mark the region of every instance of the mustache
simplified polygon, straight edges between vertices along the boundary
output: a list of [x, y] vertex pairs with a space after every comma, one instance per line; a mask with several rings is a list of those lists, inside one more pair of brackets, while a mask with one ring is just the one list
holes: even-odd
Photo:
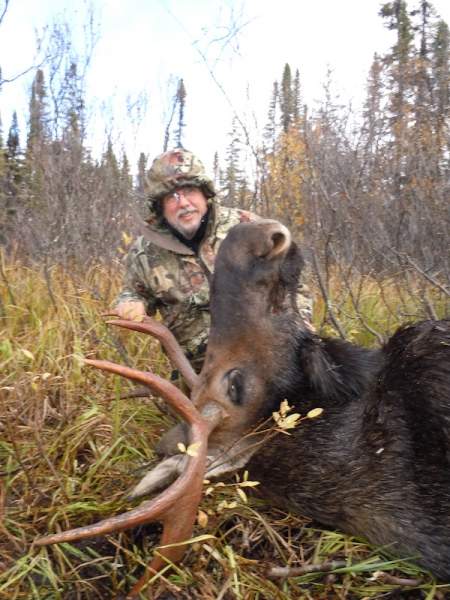
[[198, 212], [197, 209], [182, 209], [176, 214], [177, 218], [182, 217], [185, 215]]

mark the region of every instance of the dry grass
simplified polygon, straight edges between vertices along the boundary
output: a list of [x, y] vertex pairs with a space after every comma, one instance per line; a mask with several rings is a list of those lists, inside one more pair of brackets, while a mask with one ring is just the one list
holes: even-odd
[[[105, 599], [128, 588], [140, 575], [156, 545], [160, 528], [156, 525], [81, 543], [42, 548], [33, 547], [33, 540], [44, 533], [86, 524], [128, 508], [123, 494], [135, 483], [141, 469], [154, 459], [153, 446], [168, 423], [149, 398], [121, 400], [119, 396], [131, 387], [129, 383], [82, 367], [81, 356], [108, 358], [167, 375], [170, 370], [155, 341], [140, 336], [108, 330], [98, 315], [109, 305], [117, 286], [117, 278], [98, 266], [80, 275], [74, 268], [69, 274], [56, 267], [43, 272], [10, 262], [1, 266], [0, 331], [0, 600]], [[257, 494], [246, 503], [237, 483], [215, 487], [201, 504], [209, 522], [196, 530], [190, 550], [182, 566], [157, 576], [150, 586], [153, 598], [207, 599], [376, 598], [443, 598], [446, 588], [436, 584], [432, 577], [403, 561], [390, 561], [387, 554], [340, 533], [316, 529], [304, 519], [284, 514], [264, 504]], [[364, 320], [392, 328], [395, 284], [386, 284], [389, 307], [367, 286], [364, 290]], [[344, 291], [338, 289], [336, 305], [343, 327], [354, 339], [362, 340], [367, 334]], [[295, 577], [270, 579], [267, 575], [271, 566], [301, 567], [335, 561], [330, 572], [297, 573]], [[408, 296], [411, 308], [416, 301], [413, 295]], [[321, 305], [318, 301], [317, 313], [320, 319]]]

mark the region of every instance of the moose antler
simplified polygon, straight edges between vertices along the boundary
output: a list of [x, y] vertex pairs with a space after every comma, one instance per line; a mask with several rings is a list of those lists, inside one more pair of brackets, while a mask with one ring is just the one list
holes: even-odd
[[[164, 348], [169, 359], [173, 366], [179, 370], [189, 389], [192, 389], [198, 380], [198, 376], [195, 372], [171, 331], [167, 327], [148, 316], [144, 316], [140, 322], [124, 319], [120, 319], [109, 321], [106, 323], [124, 328], [148, 334], [156, 338]], [[102, 316], [120, 316], [114, 311], [110, 311]]]
[[107, 361], [86, 359], [85, 363], [99, 369], [120, 375], [146, 385], [170, 404], [178, 414], [191, 425], [190, 442], [196, 446], [196, 456], [187, 458], [187, 468], [172, 485], [151, 501], [147, 501], [131, 511], [103, 520], [95, 524], [44, 537], [37, 540], [36, 545], [43, 545], [73, 541], [127, 529], [156, 520], [163, 522], [160, 552], [152, 560], [146, 573], [135, 585], [127, 598], [131, 599], [136, 597], [151, 575], [158, 571], [169, 562], [178, 562], [182, 557], [186, 548], [182, 543], [191, 537], [201, 495], [203, 479], [206, 463], [207, 443], [209, 435], [221, 419], [220, 409], [212, 407], [205, 416], [200, 415], [190, 400], [174, 385], [152, 373], [139, 371]]

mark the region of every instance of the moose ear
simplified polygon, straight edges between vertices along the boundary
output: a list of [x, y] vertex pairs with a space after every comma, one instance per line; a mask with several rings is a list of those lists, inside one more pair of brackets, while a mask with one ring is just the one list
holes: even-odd
[[265, 258], [269, 260], [273, 260], [279, 256], [286, 254], [291, 244], [291, 235], [288, 229], [280, 223], [273, 221], [267, 229], [261, 232], [265, 239], [262, 240], [264, 249], [259, 255], [261, 258]]

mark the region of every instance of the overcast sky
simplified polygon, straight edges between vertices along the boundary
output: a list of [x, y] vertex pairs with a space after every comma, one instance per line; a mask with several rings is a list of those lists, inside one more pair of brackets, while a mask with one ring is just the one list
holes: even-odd
[[[100, 141], [104, 140], [105, 123], [113, 123], [116, 147], [123, 145], [133, 162], [141, 151], [153, 157], [162, 150], [164, 129], [176, 79], [183, 77], [187, 91], [185, 147], [195, 150], [210, 166], [215, 149], [223, 153], [231, 126], [232, 105], [247, 124], [252, 119], [260, 129], [264, 127], [273, 81], [280, 78], [285, 62], [300, 70], [304, 101], [312, 107], [323, 95], [323, 87], [328, 67], [333, 70], [334, 89], [343, 103], [352, 102], [357, 109], [363, 100], [366, 79], [374, 52], [383, 53], [393, 42], [393, 34], [386, 30], [377, 12], [382, 4], [379, 0], [174, 0], [27, 0], [10, 0], [8, 11], [0, 28], [0, 62], [5, 79], [12, 76], [32, 63], [35, 52], [35, 34], [56, 19], [70, 23], [78, 51], [83, 52], [82, 26], [91, 5], [98, 38], [88, 73], [87, 101], [90, 108], [90, 139], [95, 155], [100, 152]], [[24, 78], [15, 83], [5, 85], [0, 98], [0, 108], [4, 132], [9, 128], [12, 109], [26, 116], [30, 79]], [[440, 16], [450, 23], [450, 0], [436, 0], [432, 3]], [[26, 122], [20, 120], [22, 144], [25, 140]], [[230, 24], [236, 25], [236, 34], [228, 38]], [[135, 102], [139, 99], [142, 110], [138, 113]], [[408, 5], [412, 9], [418, 3], [409, 0]], [[130, 113], [127, 109], [131, 104], [136, 107]]]

